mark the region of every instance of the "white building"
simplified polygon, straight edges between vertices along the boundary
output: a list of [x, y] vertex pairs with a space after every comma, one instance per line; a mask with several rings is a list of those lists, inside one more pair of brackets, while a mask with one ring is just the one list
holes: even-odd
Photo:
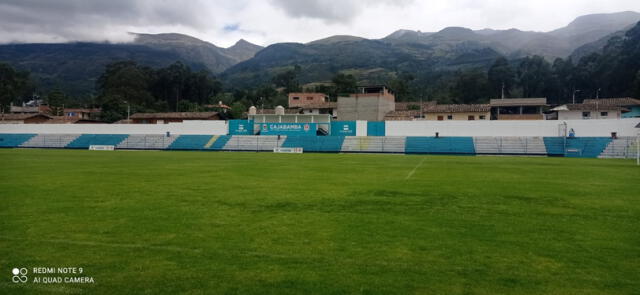
[[617, 106], [593, 104], [565, 104], [557, 107], [551, 110], [558, 113], [558, 120], [579, 120], [602, 119], [620, 119], [622, 112], [626, 109]]

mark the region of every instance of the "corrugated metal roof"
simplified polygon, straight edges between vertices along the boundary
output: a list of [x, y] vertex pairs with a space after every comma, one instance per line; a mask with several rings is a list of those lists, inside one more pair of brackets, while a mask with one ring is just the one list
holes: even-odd
[[586, 99], [582, 102], [585, 104], [597, 104], [601, 105], [622, 106], [633, 106], [640, 105], [640, 100], [638, 99], [632, 98], [626, 97], [628, 98], [616, 98], [594, 99]]
[[504, 106], [542, 106], [547, 105], [547, 98], [506, 98], [504, 99], [491, 99], [489, 104], [493, 107]]
[[208, 119], [218, 115], [218, 112], [171, 112], [169, 113], [138, 113], [131, 115], [130, 119]]
[[490, 112], [491, 106], [488, 104], [450, 104], [446, 105], [437, 105], [431, 106], [424, 111], [427, 113], [454, 113], [477, 112]]

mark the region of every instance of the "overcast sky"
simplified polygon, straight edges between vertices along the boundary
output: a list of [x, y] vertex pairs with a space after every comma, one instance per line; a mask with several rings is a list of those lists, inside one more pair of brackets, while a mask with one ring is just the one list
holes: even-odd
[[476, 29], [490, 28], [497, 29], [517, 28], [522, 30], [549, 31], [566, 25], [578, 16], [593, 13], [605, 13], [631, 10], [640, 12], [640, 0], [230, 0], [21, 0], [0, 0], [0, 43], [23, 42], [109, 41], [123, 42], [131, 39], [127, 32], [155, 33], [176, 32], [190, 35], [224, 47], [230, 46], [241, 38], [260, 45], [267, 45], [278, 42], [307, 42], [333, 35], [355, 35], [370, 38], [381, 38], [399, 29], [420, 30], [424, 32], [437, 31], [449, 26], [460, 26]]

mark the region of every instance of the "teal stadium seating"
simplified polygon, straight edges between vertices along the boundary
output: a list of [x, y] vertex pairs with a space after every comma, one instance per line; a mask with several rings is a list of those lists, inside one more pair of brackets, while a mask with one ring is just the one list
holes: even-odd
[[471, 155], [475, 154], [474, 142], [472, 137], [442, 137], [438, 138], [432, 137], [407, 137], [405, 145], [405, 153], [410, 154], [464, 154]]
[[67, 145], [66, 148], [71, 148], [75, 149], [88, 148], [92, 145], [112, 145], [116, 146], [126, 139], [130, 135], [120, 134], [83, 134], [77, 138]]
[[13, 147], [18, 147], [27, 141], [36, 136], [36, 134], [0, 134], [0, 147], [10, 148]]
[[584, 137], [566, 138], [566, 150], [565, 147], [565, 138], [561, 137], [545, 137], [544, 140], [548, 155], [556, 155], [569, 157], [592, 158], [596, 158], [601, 155], [610, 143], [611, 143], [612, 139], [607, 137]]
[[292, 148], [301, 147], [306, 152], [340, 152], [345, 138], [344, 136], [319, 136], [315, 137], [305, 136], [288, 136], [282, 145], [282, 147]]
[[167, 149], [174, 150], [202, 150], [212, 137], [211, 135], [180, 135]]

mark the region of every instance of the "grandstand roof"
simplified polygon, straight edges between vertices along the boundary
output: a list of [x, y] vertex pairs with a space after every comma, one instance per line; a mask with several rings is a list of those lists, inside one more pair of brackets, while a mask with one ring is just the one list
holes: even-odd
[[131, 119], [157, 119], [155, 118], [162, 119], [190, 119], [194, 120], [203, 119], [209, 119], [218, 115], [218, 112], [171, 112], [169, 113], [136, 113], [130, 116]]
[[507, 98], [505, 99], [491, 99], [489, 104], [493, 107], [498, 107], [503, 106], [507, 107], [512, 106], [542, 106], [547, 105], [547, 98]]
[[597, 104], [601, 105], [622, 106], [633, 106], [640, 105], [640, 100], [638, 99], [632, 98], [626, 97], [628, 98], [616, 98], [594, 99], [585, 99], [583, 103], [586, 104]]

